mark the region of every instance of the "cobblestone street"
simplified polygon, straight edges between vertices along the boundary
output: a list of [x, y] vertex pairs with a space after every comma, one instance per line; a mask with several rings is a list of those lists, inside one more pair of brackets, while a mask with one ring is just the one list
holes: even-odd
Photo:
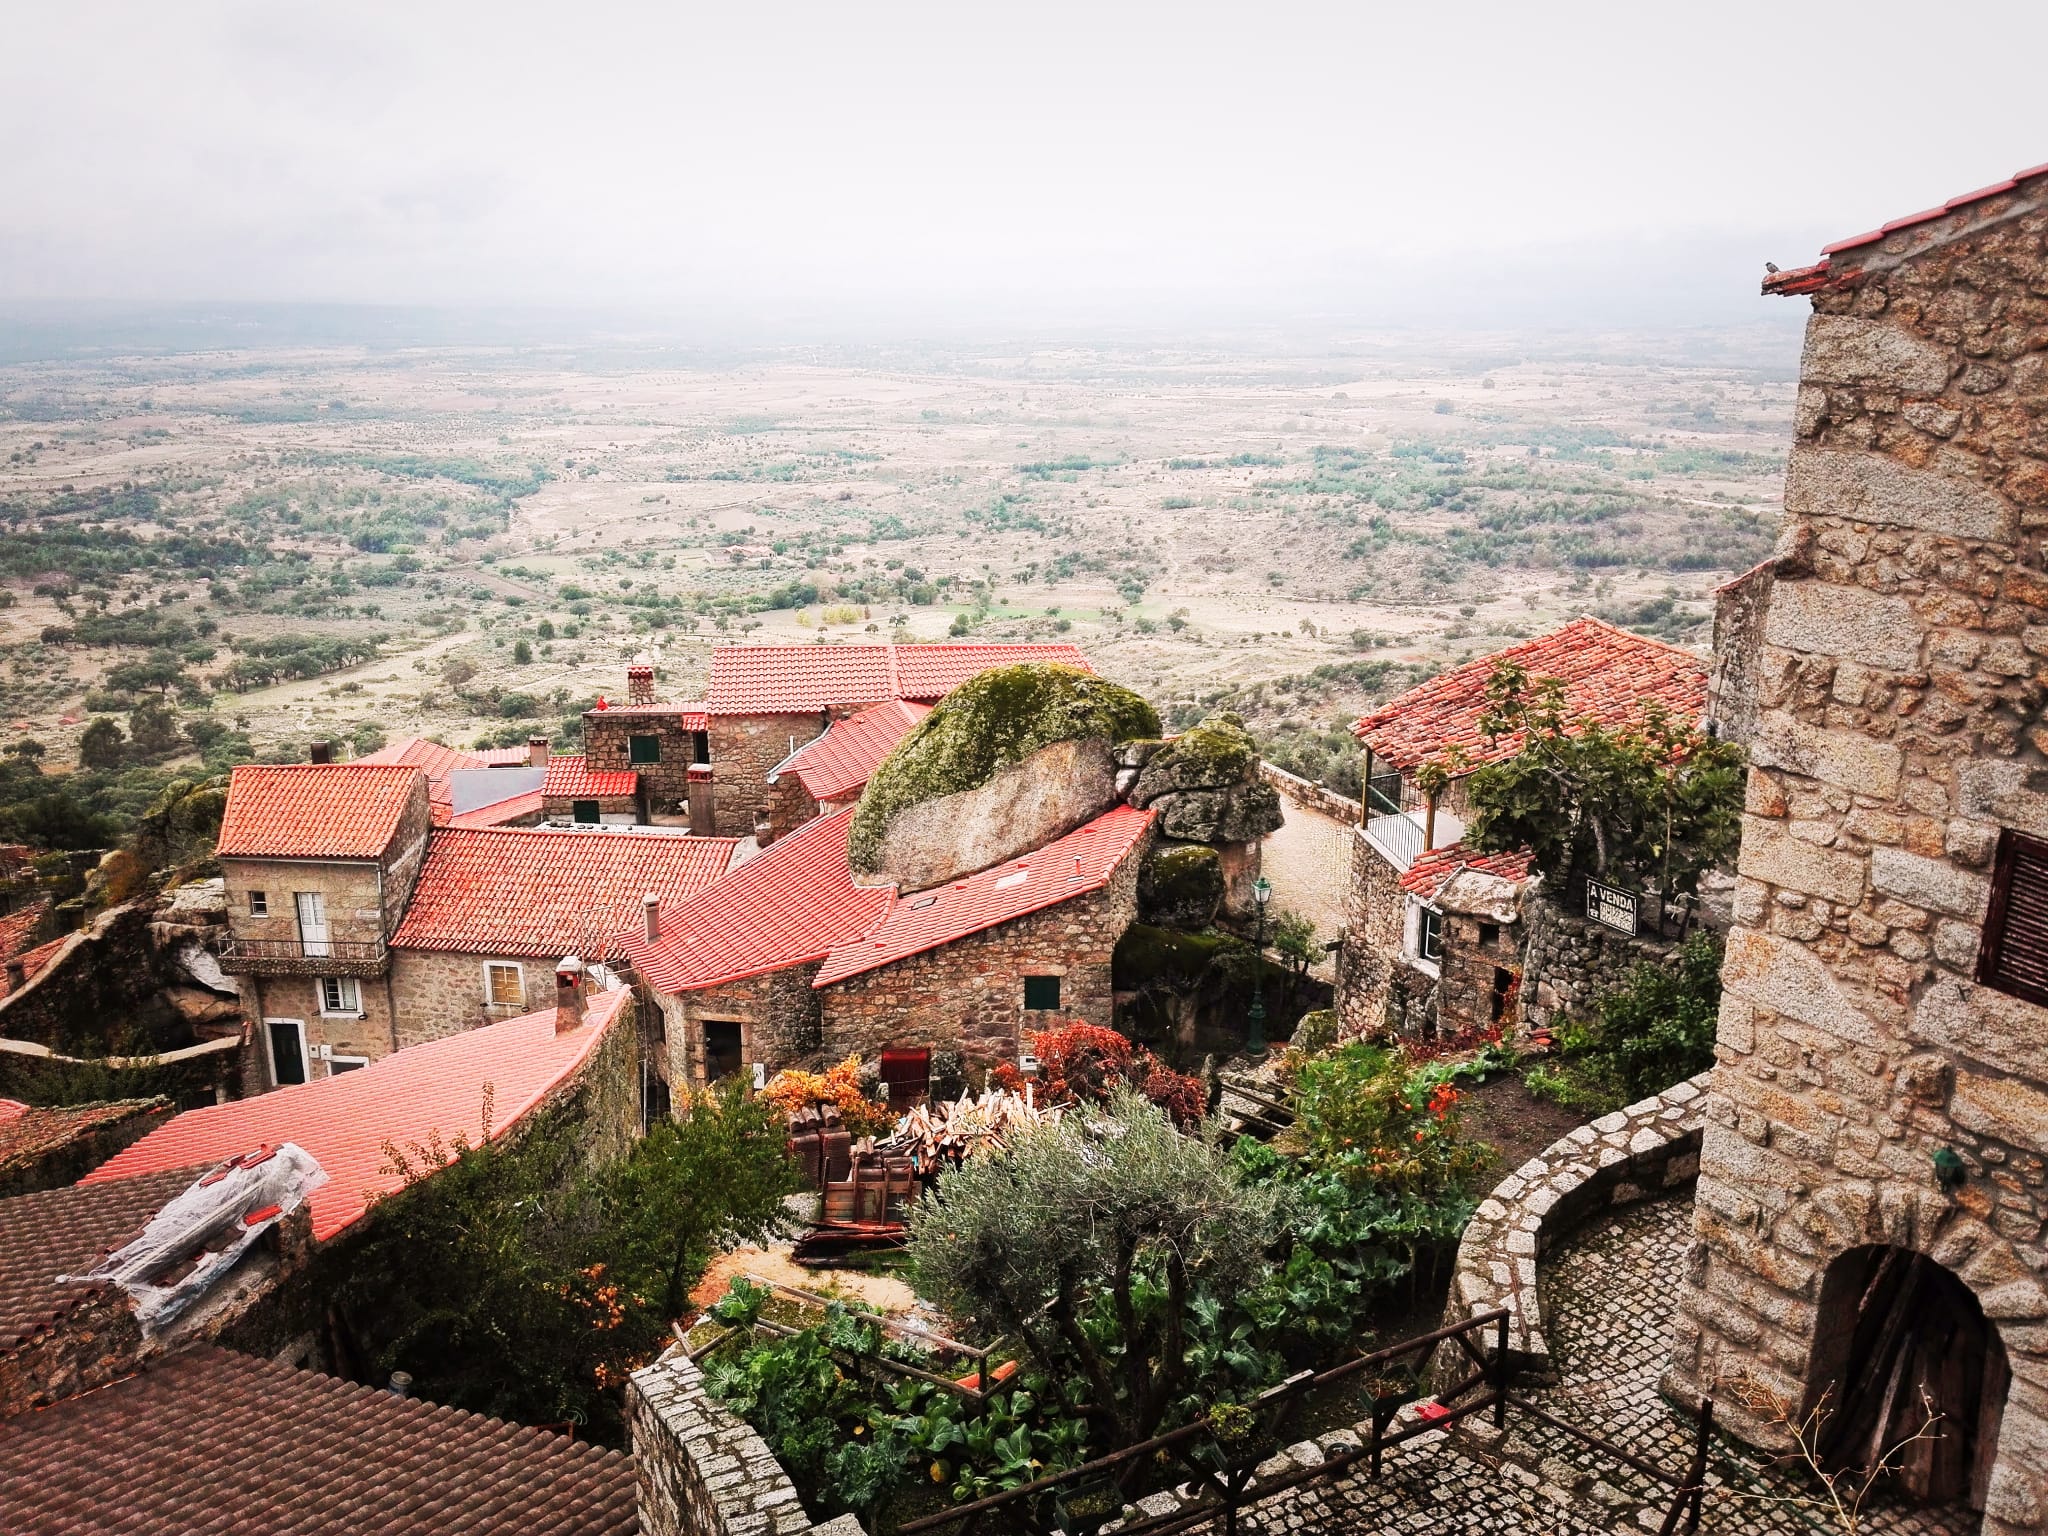
[[[1381, 1480], [1353, 1474], [1290, 1491], [1244, 1511], [1238, 1524], [1243, 1532], [1395, 1531], [1481, 1533], [1655, 1533], [1671, 1495], [1650, 1479], [1511, 1408], [1508, 1430], [1497, 1434], [1483, 1416], [1467, 1420], [1451, 1435], [1427, 1435], [1389, 1452]], [[1679, 1270], [1692, 1233], [1690, 1188], [1672, 1196], [1623, 1208], [1571, 1235], [1545, 1260], [1540, 1284], [1559, 1380], [1521, 1394], [1547, 1412], [1600, 1434], [1646, 1460], [1682, 1473], [1693, 1446], [1693, 1423], [1675, 1416], [1656, 1390], [1666, 1358]], [[1739, 1536], [1790, 1536], [1836, 1530], [1821, 1510], [1785, 1500], [1801, 1491], [1762, 1456], [1725, 1440], [1716, 1443], [1701, 1529]], [[1969, 1536], [1975, 1517], [1878, 1506], [1873, 1499], [1861, 1527], [1866, 1536]]]

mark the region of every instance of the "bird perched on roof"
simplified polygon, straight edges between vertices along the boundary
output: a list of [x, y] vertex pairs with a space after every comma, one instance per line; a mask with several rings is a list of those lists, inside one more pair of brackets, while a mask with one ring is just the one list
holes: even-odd
[[1776, 274], [1781, 270], [1778, 265], [1770, 261], [1766, 261], [1765, 266], [1767, 274]]

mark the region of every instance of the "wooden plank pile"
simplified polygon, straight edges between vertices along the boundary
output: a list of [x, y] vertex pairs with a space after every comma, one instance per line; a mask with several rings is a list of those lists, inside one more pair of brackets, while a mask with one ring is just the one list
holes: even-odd
[[933, 1176], [947, 1166], [956, 1166], [967, 1158], [1006, 1149], [1014, 1137], [1031, 1126], [1058, 1121], [1062, 1109], [1036, 1105], [1033, 1084], [1027, 1083], [1022, 1094], [993, 1086], [976, 1095], [963, 1094], [955, 1102], [918, 1105], [902, 1116], [889, 1138], [872, 1144], [872, 1149], [893, 1156], [908, 1156], [915, 1171], [922, 1177]]

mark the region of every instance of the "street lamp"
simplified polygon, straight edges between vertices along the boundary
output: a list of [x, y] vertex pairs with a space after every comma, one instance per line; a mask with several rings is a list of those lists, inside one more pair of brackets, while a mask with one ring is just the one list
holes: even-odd
[[1248, 1029], [1245, 1047], [1247, 1054], [1255, 1057], [1263, 1054], [1267, 1048], [1265, 1032], [1264, 967], [1264, 926], [1266, 909], [1272, 893], [1272, 886], [1264, 876], [1255, 879], [1252, 889], [1257, 923], [1255, 949], [1256, 956], [1254, 993], [1247, 1016]]

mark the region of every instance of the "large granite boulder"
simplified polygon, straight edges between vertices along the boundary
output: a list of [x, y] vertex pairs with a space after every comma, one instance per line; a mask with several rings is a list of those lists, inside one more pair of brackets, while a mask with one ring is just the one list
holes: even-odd
[[1218, 844], [1249, 842], [1280, 828], [1283, 814], [1277, 790], [1260, 780], [1227, 789], [1191, 790], [1167, 793], [1151, 803], [1159, 815], [1159, 829], [1166, 838], [1195, 843]]
[[1165, 927], [1200, 930], [1213, 923], [1225, 897], [1226, 879], [1221, 858], [1216, 848], [1191, 843], [1156, 846], [1140, 869], [1138, 892], [1140, 921]]
[[1206, 718], [1169, 742], [1143, 744], [1147, 750], [1127, 752], [1126, 760], [1139, 765], [1129, 793], [1130, 803], [1141, 809], [1170, 794], [1192, 791], [1226, 790], [1258, 782], [1259, 755], [1256, 743], [1237, 716], [1225, 713]]
[[1159, 735], [1159, 718], [1142, 696], [1080, 669], [1048, 663], [1030, 663], [987, 671], [949, 693], [874, 771], [853, 815], [848, 855], [857, 881], [921, 890], [1038, 848], [1109, 809], [1118, 800], [1118, 750], [1125, 742]]

